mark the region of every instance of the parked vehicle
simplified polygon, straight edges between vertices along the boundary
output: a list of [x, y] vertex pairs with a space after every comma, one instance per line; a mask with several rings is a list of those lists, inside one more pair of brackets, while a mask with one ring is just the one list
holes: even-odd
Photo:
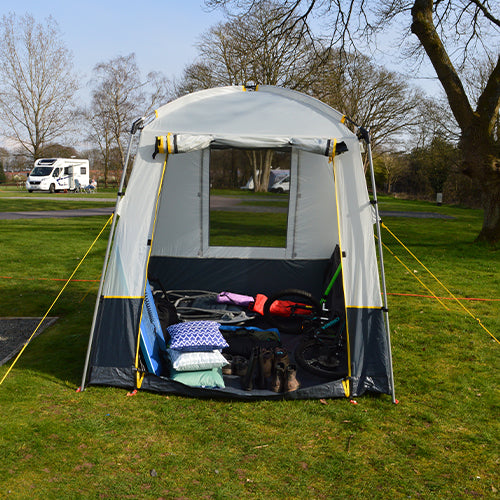
[[273, 184], [269, 190], [272, 192], [281, 193], [288, 193], [290, 190], [290, 177], [288, 174], [287, 176], [279, 180], [275, 183]]
[[26, 188], [30, 193], [34, 191], [47, 191], [51, 193], [58, 191], [74, 191], [78, 184], [84, 187], [89, 185], [89, 161], [82, 159], [50, 158], [44, 158], [35, 161], [33, 170], [29, 173], [26, 182]]
[[[274, 192], [289, 192], [289, 170], [282, 170], [278, 168], [276, 169], [271, 169], [269, 177], [268, 191], [273, 192], [273, 187], [278, 185], [280, 181], [286, 178], [287, 182], [282, 189]], [[240, 187], [240, 189], [245, 190], [254, 190], [254, 180], [252, 176], [245, 185]]]

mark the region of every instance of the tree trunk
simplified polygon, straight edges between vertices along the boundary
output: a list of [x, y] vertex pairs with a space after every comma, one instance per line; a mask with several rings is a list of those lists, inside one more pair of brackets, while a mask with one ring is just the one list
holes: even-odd
[[267, 192], [273, 155], [273, 150], [253, 150], [247, 152], [247, 157], [252, 167], [254, 186], [254, 192]]
[[497, 244], [500, 240], [500, 161], [497, 154], [497, 147], [494, 141], [484, 129], [484, 124], [477, 118], [472, 125], [463, 131], [460, 145], [462, 152], [463, 164], [462, 162], [463, 173], [480, 184], [482, 195], [481, 204], [484, 211], [483, 224], [481, 231], [476, 240]]
[[482, 203], [484, 210], [483, 226], [480, 233], [475, 241], [483, 241], [489, 243], [497, 244], [500, 240], [500, 198], [498, 189], [495, 191], [484, 191]]
[[500, 240], [500, 170], [499, 147], [493, 132], [500, 104], [500, 56], [478, 101], [476, 110], [472, 109], [461, 81], [435, 28], [433, 17], [434, 0], [415, 0], [412, 9], [412, 31], [418, 38], [433, 66], [447, 96], [450, 107], [461, 130], [462, 172], [480, 184], [482, 193], [482, 204], [484, 211], [483, 227], [477, 239], [496, 245]]

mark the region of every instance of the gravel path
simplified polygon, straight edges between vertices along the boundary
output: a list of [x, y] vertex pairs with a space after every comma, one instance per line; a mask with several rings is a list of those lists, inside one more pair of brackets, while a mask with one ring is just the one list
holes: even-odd
[[[11, 359], [19, 352], [35, 330], [42, 318], [30, 317], [18, 318], [20, 317], [6, 317], [0, 319], [0, 366]], [[58, 317], [47, 317], [36, 333], [34, 337], [38, 336], [48, 327], [57, 321]]]

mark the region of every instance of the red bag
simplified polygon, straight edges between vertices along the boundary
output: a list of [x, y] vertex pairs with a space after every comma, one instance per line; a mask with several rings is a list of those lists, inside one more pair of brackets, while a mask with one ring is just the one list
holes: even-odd
[[[289, 317], [293, 315], [301, 315], [306, 316], [312, 314], [312, 306], [287, 300], [277, 300], [272, 303], [270, 310], [271, 315], [285, 317]], [[264, 306], [268, 297], [262, 294], [257, 294], [253, 305], [252, 310], [262, 315], [264, 314]]]

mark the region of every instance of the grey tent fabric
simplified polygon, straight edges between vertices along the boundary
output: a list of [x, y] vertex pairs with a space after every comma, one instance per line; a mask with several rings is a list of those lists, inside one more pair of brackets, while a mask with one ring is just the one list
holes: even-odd
[[[308, 386], [287, 397], [296, 398], [353, 396], [369, 391], [390, 393], [392, 386], [389, 358], [390, 352], [384, 324], [383, 307], [373, 228], [372, 211], [361, 158], [361, 148], [357, 136], [344, 125], [343, 115], [310, 96], [278, 87], [259, 86], [256, 92], [241, 87], [223, 87], [188, 94], [161, 107], [141, 131], [138, 148], [126, 192], [117, 211], [118, 219], [102, 284], [102, 294], [97, 305], [98, 321], [91, 336], [89, 370], [84, 376], [88, 383], [133, 387], [138, 384], [137, 343], [142, 305], [148, 272], [161, 276], [162, 280], [183, 289], [229, 290], [240, 293], [272, 293], [278, 287], [303, 288], [317, 295], [321, 293], [325, 268], [336, 245], [342, 250], [342, 273], [349, 352], [349, 372], [343, 380]], [[209, 237], [209, 151], [214, 145], [238, 148], [288, 148], [291, 152], [290, 183], [286, 244], [279, 248], [212, 246]], [[233, 387], [213, 391], [189, 388], [163, 377], [145, 373], [140, 386], [151, 390], [212, 397], [275, 398], [273, 394], [243, 394]], [[112, 353], [112, 345], [122, 345], [125, 338], [128, 348]]]

